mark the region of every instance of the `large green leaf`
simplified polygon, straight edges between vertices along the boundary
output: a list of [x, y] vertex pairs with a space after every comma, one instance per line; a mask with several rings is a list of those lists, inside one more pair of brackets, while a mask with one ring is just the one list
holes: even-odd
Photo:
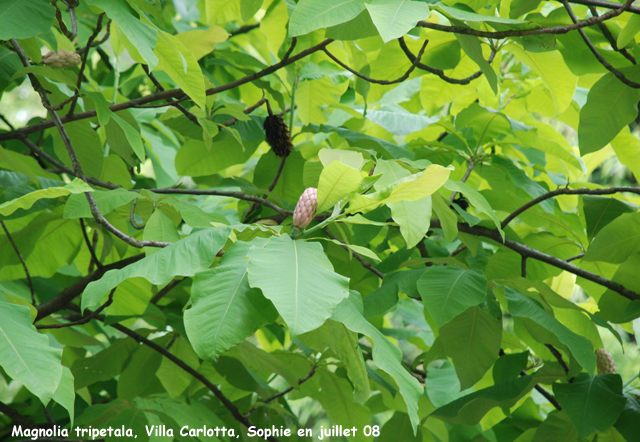
[[78, 178], [76, 178], [68, 185], [60, 187], [50, 187], [46, 189], [40, 189], [4, 203], [0, 204], [0, 215], [7, 216], [19, 209], [30, 209], [38, 200], [45, 198], [57, 198], [61, 196], [65, 196], [71, 194], [76, 194], [93, 191], [93, 189]]
[[505, 292], [505, 296], [507, 300], [509, 313], [514, 316], [529, 318], [550, 332], [557, 336], [560, 341], [569, 348], [575, 358], [589, 373], [594, 373], [596, 366], [596, 358], [592, 343], [584, 337], [577, 334], [561, 323], [533, 299], [514, 290], [507, 286]]
[[0, 40], [8, 40], [12, 38], [20, 39], [24, 39], [48, 32], [53, 24], [55, 13], [55, 8], [48, 3], [40, 0], [6, 0], [0, 3]]
[[403, 201], [417, 201], [431, 195], [445, 183], [451, 171], [450, 169], [435, 164], [429, 166], [420, 174], [416, 174], [403, 178], [381, 190], [375, 193], [366, 195], [355, 195], [350, 201], [348, 213], [367, 212], [376, 208], [383, 204], [388, 204]]
[[405, 370], [401, 363], [402, 357], [402, 351], [394, 345], [375, 327], [362, 316], [362, 301], [358, 294], [352, 294], [340, 303], [332, 317], [334, 321], [341, 322], [351, 331], [364, 334], [373, 340], [373, 360], [377, 366], [392, 376], [400, 388], [400, 392], [404, 399], [414, 432], [416, 431], [419, 421], [417, 412], [418, 408], [418, 402], [423, 393], [424, 388], [418, 381]]
[[501, 323], [478, 307], [474, 305], [441, 327], [439, 336], [447, 356], [451, 358], [459, 378], [462, 389], [467, 389], [480, 380], [497, 359], [502, 339], [502, 328]]
[[385, 43], [391, 40], [399, 38], [415, 27], [418, 20], [425, 19], [429, 16], [429, 7], [424, 3], [405, 0], [374, 0], [365, 5], [370, 14], [372, 20]]
[[498, 93], [497, 75], [489, 63], [485, 60], [482, 49], [482, 46], [478, 37], [461, 34], [455, 34], [460, 45], [463, 50], [480, 68], [484, 74], [490, 86], [494, 93]]
[[[638, 116], [637, 102], [640, 98], [640, 92], [625, 85], [613, 73], [608, 73], [595, 83], [589, 92], [586, 104], [581, 108], [578, 132], [580, 151], [582, 155], [594, 152], [604, 147], [615, 138], [618, 133]], [[629, 80], [637, 82], [640, 78], [640, 65], [619, 69]]]
[[627, 401], [622, 394], [622, 380], [618, 374], [609, 374], [590, 376], [585, 373], [580, 373], [572, 383], [553, 383], [553, 390], [556, 398], [575, 426], [581, 439], [585, 438], [595, 431], [604, 431], [611, 427], [617, 420]]
[[333, 26], [351, 20], [361, 13], [365, 9], [364, 0], [301, 0], [297, 5], [291, 16], [289, 24], [289, 32], [291, 36], [297, 36], [309, 33], [317, 29]]
[[202, 141], [191, 139], [182, 145], [175, 158], [175, 166], [179, 175], [187, 175], [195, 177], [212, 175], [225, 169], [233, 165], [242, 163], [248, 160], [254, 153], [259, 143], [243, 143], [244, 147], [232, 136], [228, 132], [220, 131], [213, 140], [212, 146], [209, 150]]
[[251, 247], [263, 245], [267, 240], [262, 238], [257, 238], [249, 243], [237, 242], [226, 252], [219, 264], [214, 268], [200, 272], [195, 275], [191, 293], [192, 307], [184, 312], [185, 326], [189, 339], [198, 355], [206, 360], [215, 361], [220, 354], [236, 345], [240, 344], [260, 327], [274, 321], [279, 316], [271, 302], [264, 298], [260, 290], [249, 286], [247, 269], [249, 261], [245, 258]]
[[295, 336], [319, 328], [332, 314], [336, 307], [348, 294], [348, 279], [334, 272], [333, 267], [319, 244], [293, 240], [287, 235], [272, 238], [263, 246], [253, 246], [249, 252], [248, 277], [250, 286], [261, 289], [265, 297], [271, 300], [288, 326], [291, 334]]
[[445, 188], [452, 191], [456, 191], [464, 195], [468, 199], [470, 204], [480, 212], [486, 214], [494, 223], [500, 232], [502, 237], [504, 238], [504, 233], [501, 228], [501, 224], [494, 211], [482, 194], [465, 183], [451, 180], [447, 180], [444, 185]]
[[487, 281], [483, 274], [470, 270], [465, 270], [457, 266], [434, 266], [425, 270], [417, 283], [417, 287], [426, 309], [440, 327], [447, 323], [470, 307], [477, 305], [483, 301], [486, 295]]
[[546, 420], [538, 427], [532, 440], [532, 442], [545, 442], [550, 441], [577, 442], [578, 440], [578, 434], [574, 426], [566, 412], [554, 410], [553, 412], [548, 415]]
[[50, 346], [48, 338], [44, 335], [38, 333], [32, 323], [29, 307], [8, 303], [0, 298], [0, 365], [9, 376], [22, 384], [45, 404], [53, 397], [57, 390], [63, 375], [63, 368], [61, 364], [62, 350]]
[[76, 359], [73, 364], [72, 370], [75, 380], [75, 388], [79, 390], [94, 383], [111, 379], [117, 376], [121, 371], [124, 364], [132, 353], [139, 345], [132, 340], [127, 338], [118, 340], [114, 342], [106, 349], [90, 357]]
[[607, 225], [598, 233], [589, 247], [583, 259], [587, 261], [602, 261], [614, 263], [622, 263], [630, 256], [640, 251], [640, 212], [623, 214]]
[[594, 195], [582, 195], [587, 232], [589, 238], [593, 238], [600, 230], [622, 214], [635, 212], [639, 209], [637, 205], [625, 202], [616, 198], [598, 196]]
[[141, 260], [122, 269], [109, 271], [100, 279], [89, 284], [84, 291], [82, 297], [82, 309], [90, 308], [98, 304], [109, 291], [128, 278], [139, 277], [145, 278], [153, 284], [159, 285], [165, 283], [174, 276], [192, 276], [199, 271], [206, 269], [211, 265], [217, 253], [225, 243], [231, 231], [231, 227], [220, 227], [199, 230], [179, 241]]
[[346, 197], [358, 190], [362, 178], [359, 171], [338, 161], [333, 161], [323, 169], [319, 179], [317, 199], [318, 200], [317, 213], [320, 213], [331, 208], [345, 197]]

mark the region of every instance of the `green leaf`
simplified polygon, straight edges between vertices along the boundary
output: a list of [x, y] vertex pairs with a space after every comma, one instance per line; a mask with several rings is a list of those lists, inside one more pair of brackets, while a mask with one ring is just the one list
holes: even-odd
[[590, 239], [594, 237], [599, 231], [621, 215], [625, 213], [633, 213], [638, 211], [638, 205], [625, 202], [616, 198], [606, 197], [591, 195], [582, 195], [586, 225], [587, 227], [587, 234]]
[[340, 162], [357, 170], [361, 170], [365, 162], [362, 153], [350, 150], [343, 150], [322, 148], [318, 153], [318, 156], [323, 166], [326, 167], [333, 162], [336, 161]]
[[373, 194], [366, 195], [355, 195], [350, 201], [347, 213], [363, 212], [367, 212], [374, 209], [383, 204], [387, 204], [402, 201], [416, 201], [424, 198], [432, 194], [446, 182], [451, 171], [450, 169], [435, 164], [427, 167], [423, 173], [414, 175], [404, 178]]
[[587, 339], [577, 334], [561, 323], [545, 310], [533, 299], [514, 290], [507, 286], [505, 292], [505, 296], [507, 300], [509, 313], [514, 316], [529, 318], [556, 336], [560, 342], [568, 347], [578, 363], [590, 373], [594, 373], [596, 366], [596, 358], [592, 343]]
[[[47, 404], [57, 391], [63, 375], [63, 368], [61, 364], [62, 350], [50, 346], [48, 338], [44, 335], [38, 333], [32, 324], [30, 311], [28, 307], [8, 303], [0, 298], [0, 364], [9, 377], [23, 384], [27, 389], [41, 400], [43, 404]], [[58, 394], [66, 396], [63, 385], [63, 390]]]
[[408, 415], [397, 410], [392, 417], [385, 423], [380, 431], [380, 437], [376, 440], [379, 442], [394, 442], [398, 441], [409, 442], [421, 442], [423, 439], [419, 431], [417, 435], [413, 430], [411, 422]]
[[367, 374], [366, 365], [358, 344], [358, 335], [346, 328], [344, 324], [329, 319], [325, 324], [328, 330], [330, 346], [337, 356], [345, 365], [349, 379], [353, 385], [354, 391], [353, 396], [355, 401], [359, 403], [363, 403], [370, 397], [370, 390], [369, 379]]
[[220, 227], [198, 230], [185, 238], [153, 254], [122, 269], [109, 271], [100, 279], [89, 284], [84, 291], [82, 297], [82, 309], [90, 308], [98, 304], [103, 297], [112, 289], [122, 282], [129, 278], [142, 277], [154, 284], [159, 285], [165, 283], [174, 276], [192, 276], [199, 271], [206, 269], [211, 265], [217, 253], [225, 243], [231, 231], [231, 227]]
[[480, 68], [484, 74], [491, 88], [496, 95], [498, 92], [497, 75], [489, 63], [485, 60], [482, 49], [482, 46], [479, 39], [473, 36], [461, 34], [455, 34], [456, 37], [462, 49]]
[[327, 238], [315, 238], [313, 239], [323, 240], [334, 243], [340, 246], [345, 246], [357, 253], [372, 260], [377, 263], [381, 262], [380, 258], [376, 254], [376, 253], [369, 248], [352, 244], [346, 244], [340, 241]]
[[419, 421], [417, 412], [419, 399], [423, 394], [424, 388], [416, 379], [407, 372], [401, 364], [402, 356], [402, 351], [394, 345], [375, 327], [362, 316], [362, 302], [358, 294], [353, 294], [340, 303], [332, 317], [334, 321], [341, 322], [351, 331], [364, 334], [373, 340], [373, 360], [378, 367], [391, 375], [398, 385], [407, 407], [407, 411], [415, 434]]
[[98, 382], [112, 379], [121, 373], [124, 364], [128, 359], [131, 353], [138, 348], [138, 344], [130, 338], [117, 340], [111, 344], [108, 348], [90, 357], [76, 359], [73, 364], [72, 371], [75, 381], [75, 388], [78, 390]]
[[133, 10], [125, 0], [87, 0], [88, 4], [101, 8], [106, 12], [109, 17], [117, 23], [124, 34], [135, 47], [144, 61], [148, 64], [150, 70], [154, 70], [159, 61], [157, 56], [154, 52], [158, 39], [158, 30], [136, 18]]
[[417, 21], [425, 19], [429, 16], [429, 9], [428, 5], [424, 3], [405, 0], [374, 0], [365, 5], [370, 14], [372, 20], [385, 43], [398, 38], [404, 35], [416, 26]]
[[[65, 123], [65, 128], [83, 171], [86, 176], [101, 176], [103, 169], [104, 156], [103, 147], [104, 143], [100, 139], [98, 135], [93, 129], [88, 120], [82, 120]], [[71, 168], [72, 164], [67, 148], [57, 130], [53, 132], [53, 143], [55, 153], [64, 164]]]
[[[205, 56], [213, 52], [216, 44], [226, 41], [229, 37], [229, 33], [221, 27], [214, 25], [210, 25], [208, 30], [199, 29], [178, 33], [175, 37], [182, 42], [185, 47], [192, 53], [196, 60], [199, 60]], [[257, 0], [257, 3], [261, 4], [263, 0]]]
[[249, 243], [237, 242], [226, 252], [219, 264], [215, 268], [200, 272], [195, 275], [191, 293], [192, 307], [184, 312], [185, 327], [190, 341], [198, 355], [205, 360], [215, 361], [220, 354], [241, 343], [255, 332], [259, 328], [276, 320], [278, 313], [271, 302], [264, 298], [259, 289], [249, 287], [248, 268], [249, 261], [246, 257], [250, 247], [263, 245], [268, 240], [261, 238], [257, 238]]
[[446, 241], [451, 242], [457, 237], [458, 233], [457, 223], [458, 219], [454, 211], [450, 207], [448, 202], [437, 193], [434, 193], [432, 197], [433, 210], [440, 221]]
[[585, 438], [595, 431], [604, 431], [610, 428], [618, 419], [627, 401], [622, 394], [622, 381], [619, 375], [609, 374], [590, 376], [585, 373], [580, 373], [572, 383], [553, 383], [553, 391], [556, 398], [575, 426], [580, 438]]
[[297, 5], [291, 16], [289, 24], [289, 35], [296, 36], [307, 34], [317, 29], [333, 26], [351, 20], [360, 14], [365, 8], [364, 1], [360, 0], [301, 0]]
[[[640, 92], [625, 85], [610, 72], [596, 82], [589, 91], [586, 104], [582, 108], [580, 112], [580, 120], [578, 130], [579, 143], [581, 155], [583, 155], [597, 151], [604, 147], [615, 138], [621, 130], [635, 119], [638, 115], [637, 103], [640, 98]], [[640, 81], [640, 66], [632, 66], [619, 69], [630, 81]]]
[[459, 378], [462, 390], [471, 387], [480, 380], [497, 359], [502, 339], [502, 328], [501, 323], [478, 307], [474, 306], [469, 308], [441, 327], [439, 336], [447, 356], [451, 358]]
[[93, 189], [88, 185], [76, 177], [70, 184], [62, 187], [50, 187], [46, 189], [37, 190], [7, 202], [0, 204], [0, 215], [7, 216], [19, 209], [30, 209], [38, 200], [45, 198], [56, 198], [72, 194], [77, 194], [87, 192], [93, 192]]
[[624, 27], [620, 32], [617, 38], [617, 44], [619, 48], [625, 48], [630, 42], [634, 40], [635, 35], [640, 31], [640, 17], [636, 17], [634, 13], [629, 19]]
[[358, 170], [337, 161], [334, 161], [324, 168], [320, 175], [319, 181], [317, 198], [318, 200], [317, 213], [321, 213], [331, 208], [344, 198], [355, 192], [359, 187], [362, 177]]
[[439, 327], [447, 323], [470, 307], [477, 305], [483, 301], [486, 295], [487, 281], [483, 274], [470, 270], [465, 270], [457, 266], [432, 266], [424, 271], [417, 283], [417, 288], [423, 301], [425, 308], [435, 320]]
[[586, 261], [602, 261], [614, 263], [622, 263], [630, 256], [640, 252], [640, 212], [623, 214], [608, 224], [598, 233], [589, 247], [583, 259]]
[[175, 166], [179, 175], [188, 175], [193, 177], [213, 175], [233, 165], [242, 163], [248, 160], [254, 153], [260, 142], [244, 143], [245, 149], [238, 142], [229, 132], [221, 131], [213, 138], [211, 147], [207, 148], [203, 142], [199, 140], [189, 139], [179, 150], [175, 158]]
[[[181, 239], [177, 229], [173, 221], [160, 209], [156, 209], [146, 223], [143, 232], [143, 240], [148, 241], [176, 242]], [[156, 248], [146, 248], [147, 254], [155, 253]]]
[[440, 419], [446, 422], [468, 425], [475, 425], [483, 418], [485, 414], [495, 407], [509, 408], [516, 404], [526, 393], [532, 389], [535, 384], [536, 380], [534, 376], [524, 376], [516, 379], [501, 383], [485, 388], [462, 397], [435, 410], [430, 416]]
[[468, 199], [470, 204], [478, 211], [487, 215], [494, 222], [503, 239], [506, 237], [502, 230], [500, 221], [497, 217], [494, 210], [491, 207], [485, 198], [482, 194], [465, 183], [451, 180], [447, 180], [444, 184], [444, 187], [449, 190], [458, 192], [462, 194]]
[[69, 368], [63, 365], [62, 370], [62, 374], [60, 382], [52, 398], [56, 402], [63, 406], [68, 412], [70, 417], [71, 425], [73, 428], [74, 416], [75, 393], [74, 382], [74, 378]]
[[469, 22], [477, 22], [482, 23], [486, 22], [491, 23], [497, 23], [509, 25], [520, 25], [528, 23], [524, 21], [501, 17], [497, 16], [485, 15], [472, 12], [459, 8], [448, 6], [439, 1], [433, 8], [437, 10], [447, 17]]
[[21, 39], [28, 38], [48, 32], [53, 24], [55, 13], [55, 8], [48, 3], [40, 0], [5, 0], [0, 5], [0, 40], [8, 40], [12, 38]]
[[[327, 415], [333, 422], [346, 428], [355, 428], [360, 429], [371, 422], [370, 410], [360, 403], [354, 402], [354, 398], [351, 386], [348, 381], [323, 368], [320, 372], [320, 382], [321, 390], [319, 394], [319, 400], [323, 408]], [[356, 431], [355, 436], [351, 435], [348, 439], [358, 441], [373, 441], [373, 435], [365, 436], [363, 431]]]
[[407, 135], [419, 131], [436, 122], [441, 118], [437, 116], [431, 117], [424, 115], [417, 115], [407, 111], [399, 105], [387, 105], [375, 110], [368, 110], [366, 114], [367, 119], [381, 126], [393, 134], [398, 135]]
[[548, 415], [546, 420], [538, 427], [532, 440], [532, 442], [544, 442], [554, 440], [566, 442], [578, 442], [578, 436], [577, 431], [566, 412], [555, 410]]
[[250, 286], [260, 288], [267, 299], [271, 300], [288, 326], [291, 334], [295, 336], [318, 328], [331, 316], [336, 307], [348, 294], [348, 279], [334, 272], [333, 267], [319, 244], [293, 240], [287, 235], [272, 238], [262, 247], [253, 246], [249, 252], [248, 277]]
[[431, 197], [427, 197], [420, 200], [414, 201], [404, 201], [388, 204], [394, 221], [400, 226], [400, 231], [406, 243], [407, 248], [414, 248], [419, 242], [423, 240], [430, 226], [427, 220], [431, 220], [432, 206], [432, 202]]
[[145, 153], [144, 148], [141, 137], [139, 132], [125, 120], [116, 114], [112, 113], [111, 117], [118, 125], [122, 130], [129, 144], [140, 161], [145, 161]]
[[[111, 212], [118, 207], [128, 204], [139, 196], [136, 192], [128, 191], [125, 189], [119, 188], [112, 190], [99, 190], [93, 191], [92, 195], [101, 213], [105, 215]], [[71, 196], [66, 202], [64, 210], [64, 217], [68, 219], [87, 218], [92, 218], [90, 207], [85, 195], [81, 194], [77, 194]]]

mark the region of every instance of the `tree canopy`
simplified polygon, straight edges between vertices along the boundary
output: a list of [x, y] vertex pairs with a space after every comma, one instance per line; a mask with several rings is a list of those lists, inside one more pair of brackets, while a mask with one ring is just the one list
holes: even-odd
[[640, 93], [640, 6], [601, 0], [53, 0], [3, 0], [0, 9], [0, 440], [120, 440], [200, 442], [241, 440], [310, 441], [336, 425], [325, 441], [637, 441], [640, 433], [640, 353], [635, 339], [640, 331], [640, 140], [637, 128]]

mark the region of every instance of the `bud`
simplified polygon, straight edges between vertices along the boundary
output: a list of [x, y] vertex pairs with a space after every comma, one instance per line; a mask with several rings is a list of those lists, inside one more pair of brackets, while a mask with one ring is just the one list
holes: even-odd
[[293, 224], [294, 228], [300, 230], [306, 227], [314, 217], [317, 206], [317, 189], [310, 187], [305, 190], [300, 197], [293, 214]]
[[292, 149], [292, 143], [287, 126], [281, 116], [277, 115], [269, 115], [265, 120], [263, 125], [265, 132], [267, 142], [271, 147], [273, 151], [278, 157], [283, 158], [288, 156]]
[[53, 51], [48, 52], [43, 58], [43, 63], [48, 66], [57, 69], [72, 68], [77, 66], [81, 64], [81, 59], [80, 55], [75, 52], [60, 49], [57, 53]]
[[598, 374], [616, 374], [616, 369], [614, 361], [610, 353], [604, 348], [600, 348], [595, 351], [597, 358], [597, 368]]

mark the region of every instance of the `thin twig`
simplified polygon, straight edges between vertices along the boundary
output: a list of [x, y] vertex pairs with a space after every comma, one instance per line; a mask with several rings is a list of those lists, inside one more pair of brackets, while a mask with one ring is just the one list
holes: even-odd
[[112, 304], [114, 294], [117, 288], [117, 287], [111, 290], [109, 294], [108, 300], [97, 309], [89, 314], [76, 321], [67, 323], [52, 324], [42, 325], [35, 325], [36, 329], [40, 330], [45, 329], [57, 329], [69, 327], [86, 324], [92, 319], [96, 318], [99, 314]]
[[328, 227], [324, 227], [323, 230], [326, 235], [330, 238], [334, 240], [339, 242], [342, 248], [351, 253], [356, 260], [360, 262], [363, 267], [371, 272], [381, 279], [384, 279], [385, 275], [375, 268], [374, 268], [372, 264], [367, 261], [358, 253], [350, 249], [344, 242], [334, 235], [331, 232]]
[[523, 255], [521, 257], [521, 277], [526, 279], [527, 275], [527, 256]]
[[557, 360], [567, 375], [569, 372], [569, 367], [568, 367], [563, 359], [562, 355], [560, 353], [553, 345], [549, 344], [544, 344], [550, 351]]
[[423, 55], [429, 41], [425, 40], [418, 54], [407, 71], [400, 77], [394, 80], [381, 80], [372, 78], [365, 75], [350, 67], [341, 61], [336, 57], [325, 47], [322, 50], [335, 62], [345, 69], [357, 76], [371, 83], [386, 85], [400, 83], [407, 79], [416, 67]]
[[[619, 52], [633, 64], [635, 65], [636, 61], [635, 57], [631, 54], [624, 48], [618, 48], [617, 42], [615, 38], [604, 22], [599, 22], [598, 26], [605, 37], [609, 42], [613, 50]], [[589, 9], [593, 17], [597, 17], [599, 15], [595, 6], [589, 6]]]
[[565, 188], [559, 188], [553, 191], [548, 192], [530, 201], [514, 211], [503, 220], [501, 224], [501, 228], [505, 228], [512, 220], [530, 208], [550, 198], [560, 195], [607, 195], [624, 192], [634, 193], [640, 195], [640, 187], [624, 186], [617, 186], [613, 187], [596, 189], [582, 188], [575, 189]]
[[584, 252], [566, 259], [565, 260], [566, 262], [570, 262], [574, 260], [580, 259], [580, 258], [584, 257], [585, 253]]
[[246, 25], [242, 26], [236, 30], [234, 31], [229, 32], [229, 38], [231, 38], [238, 35], [246, 33], [252, 30], [260, 27], [260, 23], [255, 23], [257, 24]]
[[[503, 239], [500, 233], [497, 229], [491, 229], [480, 226], [474, 226], [472, 227], [465, 223], [458, 223], [458, 231], [491, 239], [497, 243], [503, 245], [520, 254], [551, 265], [591, 281], [608, 288], [631, 300], [640, 300], [640, 294], [628, 289], [621, 284], [572, 265], [561, 259], [532, 248], [507, 238]], [[431, 219], [431, 228], [442, 228], [440, 220], [436, 219]]]
[[[628, 0], [625, 4], [598, 17], [593, 17], [589, 19], [569, 25], [548, 27], [544, 28], [528, 30], [512, 30], [495, 32], [487, 31], [481, 31], [461, 26], [450, 26], [433, 23], [422, 20], [418, 21], [417, 26], [444, 32], [461, 34], [494, 39], [503, 39], [511, 37], [520, 37], [534, 35], [564, 34], [577, 29], [579, 30], [585, 27], [592, 26], [600, 22], [616, 17], [629, 9], [634, 0]], [[565, 0], [559, 0], [564, 2]]]
[[55, 16], [60, 28], [61, 32], [70, 40], [72, 40], [76, 37], [78, 28], [77, 27], [77, 22], [74, 8], [68, 4], [66, 0], [61, 0], [69, 10], [71, 20], [72, 24], [72, 29], [70, 32], [68, 29], [62, 18], [61, 12], [57, 5], [55, 1], [52, 3], [56, 9]]
[[[191, 121], [196, 125], [201, 126], [196, 116], [185, 108], [185, 107], [171, 99], [166, 99], [167, 103], [173, 106], [181, 112]], [[142, 68], [147, 75], [151, 80], [155, 86], [158, 91], [163, 92], [165, 91], [165, 89], [149, 69], [147, 65], [141, 64]]]
[[15, 128], [4, 115], [0, 114], [0, 120], [1, 120], [11, 129], [9, 130], [15, 131]]
[[89, 51], [88, 49], [93, 41], [98, 35], [102, 28], [102, 23], [105, 13], [101, 13], [98, 17], [96, 28], [89, 38], [87, 44], [87, 50], [82, 55], [82, 61], [78, 76], [76, 87], [77, 92], [72, 98], [72, 99], [69, 111], [67, 115], [73, 115], [77, 101], [81, 88], [83, 73], [86, 67]]
[[[640, 83], [629, 80], [623, 73], [608, 62], [597, 50], [586, 34], [583, 29], [579, 28], [577, 29], [586, 45], [601, 64], [623, 83], [628, 86], [634, 88], [640, 88]], [[574, 24], [579, 22], [567, 0], [560, 0], [563, 4]], [[627, 2], [619, 9], [621, 12], [630, 6], [633, 0], [627, 0]], [[599, 17], [601, 18], [608, 14], [618, 10], [613, 10]]]
[[89, 239], [86, 231], [86, 227], [83, 219], [81, 217], [80, 219], [80, 224], [84, 239], [85, 242], [89, 250], [93, 262], [97, 267], [99, 269], [103, 267], [101, 263], [98, 259], [93, 246], [92, 245]]
[[[462, 179], [461, 180], [462, 183], [465, 183], [468, 179], [475, 165], [473, 158], [468, 159], [468, 167]], [[458, 193], [457, 191], [454, 191], [450, 197], [449, 200], [451, 203], [454, 200]]]
[[[442, 69], [435, 68], [419, 62], [415, 65], [420, 69], [436, 75], [446, 82], [453, 84], [465, 85], [478, 78], [483, 74], [482, 69], [464, 78], [458, 79], [447, 76]], [[407, 57], [411, 62], [415, 62], [417, 58], [410, 50], [406, 44], [404, 37], [399, 37], [398, 41], [401, 48]], [[497, 52], [494, 48], [491, 53], [487, 61], [490, 65], [492, 62]], [[446, 136], [446, 131], [442, 136]], [[438, 141], [442, 141], [439, 136]]]
[[0, 224], [2, 227], [6, 235], [8, 240], [12, 246], [21, 263], [22, 267], [23, 267], [30, 290], [31, 296], [31, 301], [33, 306], [36, 306], [35, 293], [33, 285], [29, 271], [25, 261], [23, 257], [6, 226], [2, 220], [0, 220]]
[[[263, 406], [281, 397], [294, 390], [295, 386], [291, 386], [286, 389], [277, 393], [262, 401], [262, 405], [257, 405], [250, 409], [244, 416], [247, 418], [252, 414]], [[313, 365], [309, 373], [303, 378], [297, 380], [298, 387], [311, 378], [315, 374], [317, 366]]]
[[174, 278], [174, 279], [170, 281], [167, 285], [160, 290], [158, 292], [150, 301], [150, 303], [155, 304], [161, 299], [175, 287], [185, 280], [184, 278], [180, 279]]

